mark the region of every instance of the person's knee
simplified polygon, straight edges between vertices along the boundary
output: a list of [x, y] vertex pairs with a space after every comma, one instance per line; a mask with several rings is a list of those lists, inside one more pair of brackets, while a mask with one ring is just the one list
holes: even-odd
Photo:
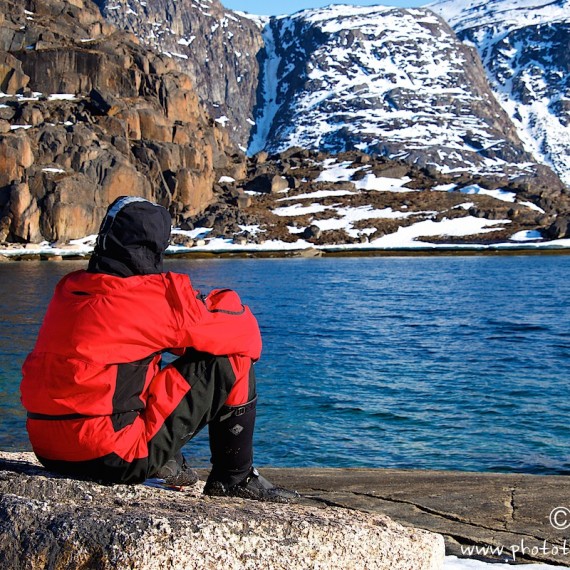
[[256, 396], [256, 383], [254, 370], [252, 361], [248, 358], [231, 356], [229, 359], [234, 370], [235, 377], [235, 381], [231, 389], [225, 402], [226, 405], [231, 406], [241, 405], [253, 400]]
[[186, 380], [193, 387], [200, 382], [211, 384], [215, 384], [218, 388], [225, 388], [228, 393], [236, 382], [236, 373], [229, 357], [224, 355], [214, 355], [209, 353], [199, 352], [189, 347], [182, 356], [172, 362], [170, 366], [174, 367]]

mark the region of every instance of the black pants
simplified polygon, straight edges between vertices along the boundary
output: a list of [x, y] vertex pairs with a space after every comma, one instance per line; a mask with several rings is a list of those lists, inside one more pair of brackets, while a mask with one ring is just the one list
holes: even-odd
[[[228, 356], [217, 356], [189, 349], [185, 353], [171, 364], [186, 380], [190, 385], [191, 389], [168, 417], [158, 432], [148, 443], [148, 456], [128, 462], [114, 453], [92, 460], [76, 462], [38, 458], [47, 469], [71, 476], [114, 483], [139, 483], [152, 476], [207, 424], [215, 417], [226, 403], [230, 394], [236, 387], [236, 376]], [[237, 405], [253, 400], [256, 396], [255, 377], [252, 364], [250, 365], [247, 386], [241, 386], [242, 400]]]

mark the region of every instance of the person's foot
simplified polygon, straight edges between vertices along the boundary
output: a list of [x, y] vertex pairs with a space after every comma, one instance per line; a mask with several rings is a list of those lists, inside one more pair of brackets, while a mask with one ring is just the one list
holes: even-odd
[[296, 500], [301, 496], [296, 492], [275, 486], [265, 478], [259, 474], [255, 468], [252, 468], [247, 476], [240, 482], [231, 486], [227, 485], [220, 481], [208, 479], [204, 488], [204, 494], [209, 496], [226, 497], [237, 497], [261, 501], [285, 503], [291, 502]]
[[198, 473], [194, 469], [190, 468], [183, 456], [170, 459], [167, 463], [158, 470], [154, 477], [160, 479], [164, 480], [166, 485], [178, 487], [189, 486], [194, 485], [199, 479]]

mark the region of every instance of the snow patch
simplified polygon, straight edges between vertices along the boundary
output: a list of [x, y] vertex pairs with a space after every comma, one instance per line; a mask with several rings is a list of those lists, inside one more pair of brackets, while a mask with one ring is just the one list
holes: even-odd
[[283, 207], [272, 210], [273, 214], [280, 216], [286, 217], [293, 216], [298, 216], [310, 214], [319, 213], [327, 210], [332, 208], [332, 206], [326, 206], [314, 203], [306, 206], [302, 204], [295, 204], [291, 206]]
[[525, 206], [530, 209], [537, 211], [545, 215], [545, 211], [534, 203], [527, 201], [520, 201], [519, 204]]
[[215, 122], [221, 124], [224, 128], [230, 120], [227, 116], [223, 116], [215, 119]]
[[413, 179], [405, 177], [399, 179], [383, 177], [379, 177], [371, 173], [365, 176], [362, 180], [355, 182], [356, 188], [363, 190], [368, 190], [396, 192], [410, 192], [417, 191], [405, 187], [405, 185]]
[[520, 242], [539, 240], [543, 238], [541, 232], [536, 230], [524, 230], [514, 234], [509, 238], [511, 241]]
[[77, 96], [75, 94], [57, 93], [55, 94], [51, 94], [48, 96], [48, 100], [51, 101], [60, 101], [64, 100], [71, 101], [77, 100]]
[[348, 190], [321, 190], [297, 195], [278, 199], [277, 202], [285, 201], [289, 200], [312, 199], [331, 197], [337, 197], [357, 194], [358, 193]]
[[451, 219], [444, 219], [438, 222], [430, 220], [425, 220], [406, 227], [401, 227], [394, 233], [383, 236], [370, 242], [374, 246], [382, 248], [407, 247], [416, 247], [420, 244], [427, 245], [434, 245], [427, 243], [420, 242], [422, 237], [460, 237], [485, 233], [495, 231], [502, 228], [495, 227], [510, 224], [511, 220], [489, 220], [468, 216], [466, 217]]
[[51, 167], [46, 167], [42, 169], [42, 171], [55, 174], [60, 173], [65, 173], [66, 171], [64, 169]]
[[516, 197], [515, 193], [499, 189], [493, 190], [484, 189], [478, 185], [474, 184], [460, 189], [460, 192], [464, 194], [470, 194], [487, 195], [499, 200], [507, 202], [514, 202]]

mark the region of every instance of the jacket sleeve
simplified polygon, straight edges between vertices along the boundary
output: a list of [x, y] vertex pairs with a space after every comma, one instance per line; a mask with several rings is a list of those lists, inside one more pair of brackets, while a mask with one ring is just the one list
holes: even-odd
[[180, 328], [180, 347], [192, 347], [197, 350], [217, 355], [239, 354], [257, 361], [260, 357], [262, 345], [258, 322], [248, 307], [242, 304], [241, 300], [236, 292], [228, 289], [217, 289], [206, 295], [202, 295], [193, 289], [187, 276], [182, 276], [186, 278], [185, 282], [178, 282], [176, 288], [176, 301], [180, 308], [181, 317]]

